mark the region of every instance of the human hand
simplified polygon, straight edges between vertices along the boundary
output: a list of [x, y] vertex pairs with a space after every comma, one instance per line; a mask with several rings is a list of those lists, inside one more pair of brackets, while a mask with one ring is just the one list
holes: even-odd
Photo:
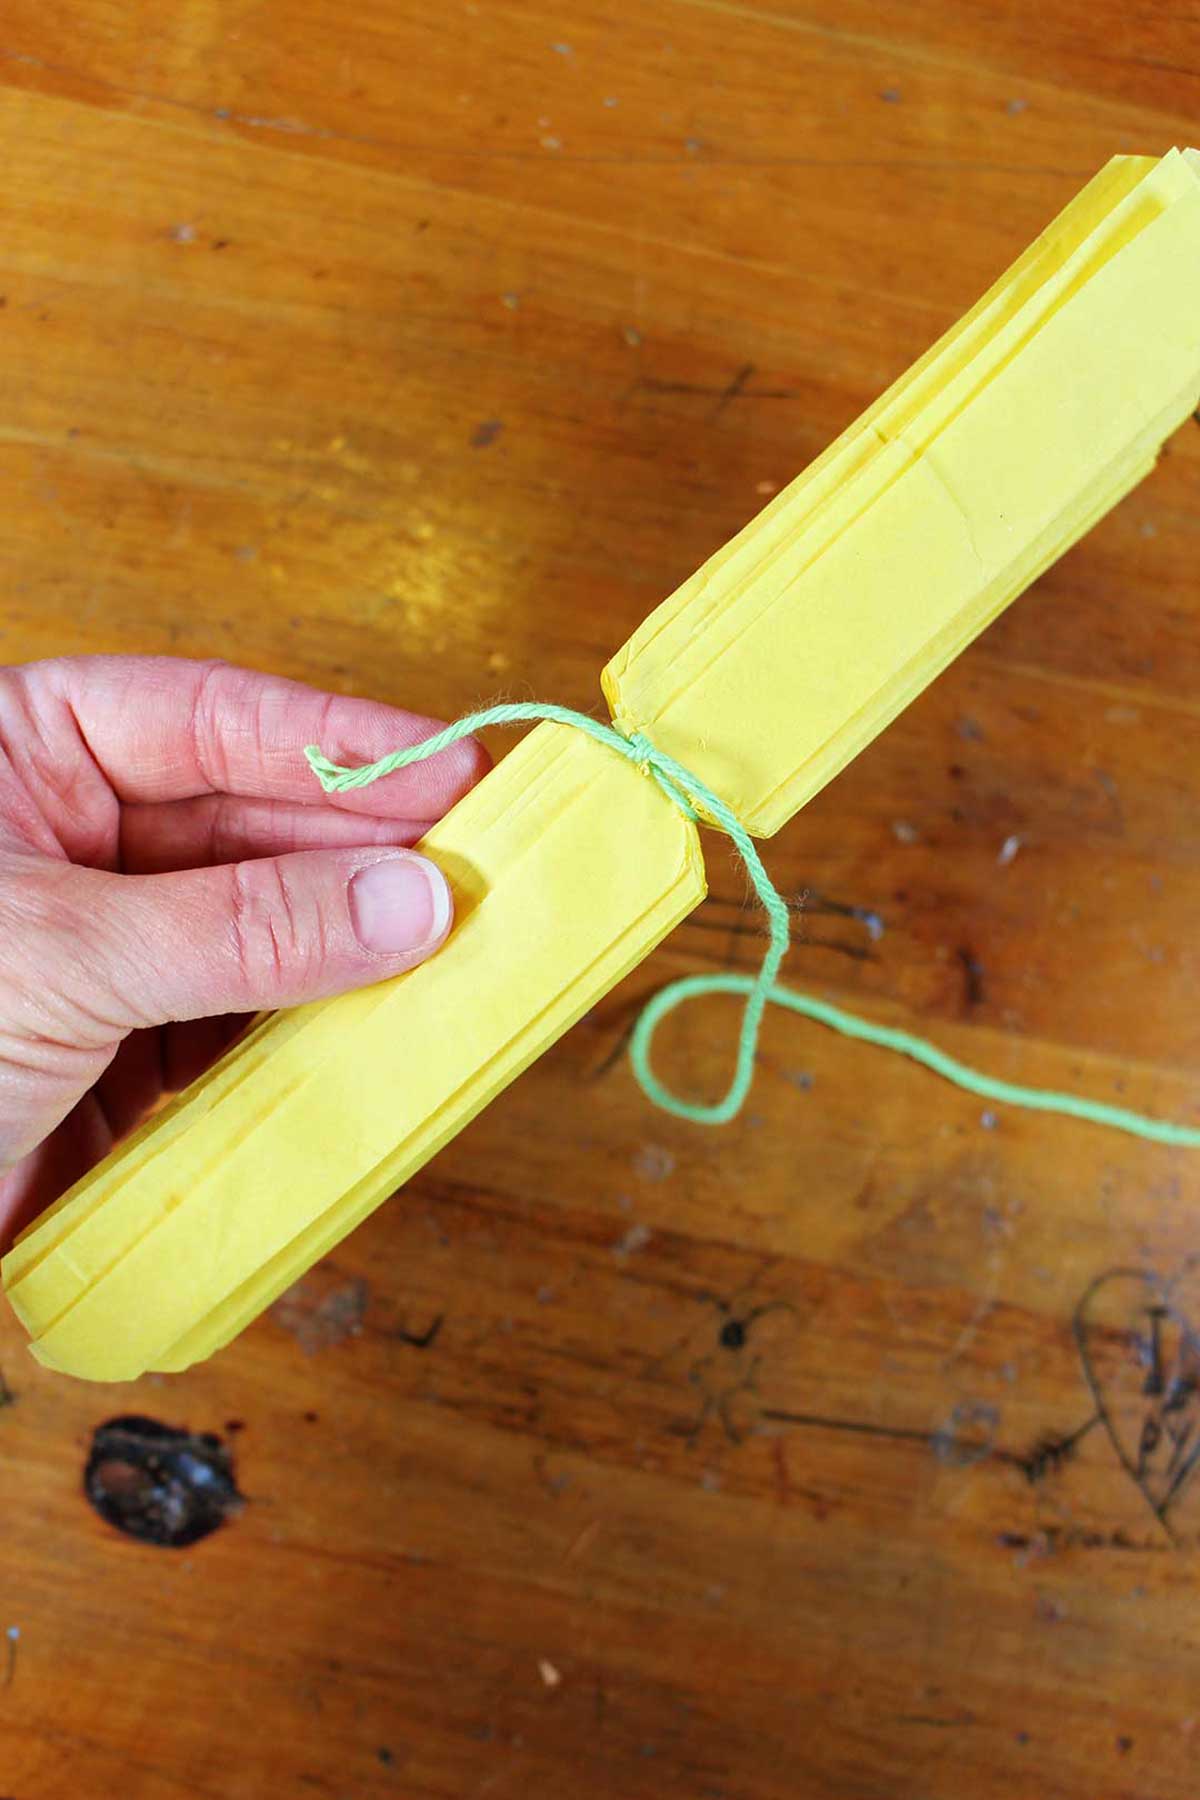
[[403, 972], [443, 942], [453, 917], [449, 888], [433, 864], [406, 849], [487, 770], [486, 752], [470, 740], [377, 786], [327, 799], [317, 791], [302, 751], [317, 742], [339, 761], [364, 762], [432, 734], [440, 722], [225, 665], [146, 657], [90, 657], [0, 669], [0, 1246], [102, 1156], [165, 1091], [184, 1086], [232, 1041], [247, 1014], [319, 998]]

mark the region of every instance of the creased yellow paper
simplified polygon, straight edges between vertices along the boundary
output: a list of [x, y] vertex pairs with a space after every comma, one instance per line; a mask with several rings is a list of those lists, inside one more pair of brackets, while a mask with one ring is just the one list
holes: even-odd
[[[645, 622], [604, 671], [603, 686], [618, 724], [640, 729], [723, 796], [757, 834], [775, 832], [1000, 610], [1150, 468], [1159, 445], [1200, 396], [1200, 158], [1193, 152], [1112, 161], [981, 302], [803, 475]], [[3, 1282], [43, 1362], [106, 1381], [186, 1366], [225, 1342], [421, 1165], [623, 975], [703, 896], [697, 834], [650, 780], [600, 745], [560, 725], [540, 725], [425, 840], [454, 885], [458, 918], [450, 942], [433, 962], [389, 984], [264, 1020], [211, 1071], [83, 1180], [22, 1238], [3, 1263]]]
[[967, 318], [761, 514], [650, 616], [604, 671], [604, 688], [618, 725], [634, 720], [661, 749], [692, 767], [758, 835], [772, 834], [880, 730], [951, 658], [1148, 467], [1163, 439], [1195, 407], [1200, 363], [1200, 157], [1173, 152], [1162, 160], [1119, 158], [1103, 172]]

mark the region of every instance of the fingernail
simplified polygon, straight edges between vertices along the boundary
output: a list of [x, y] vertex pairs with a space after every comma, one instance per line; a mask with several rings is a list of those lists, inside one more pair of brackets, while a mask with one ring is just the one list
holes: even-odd
[[393, 954], [423, 950], [441, 938], [450, 920], [452, 907], [450, 892], [444, 876], [432, 863], [414, 853], [374, 862], [357, 873], [350, 882], [349, 897], [351, 915], [357, 936], [365, 948], [375, 952]]

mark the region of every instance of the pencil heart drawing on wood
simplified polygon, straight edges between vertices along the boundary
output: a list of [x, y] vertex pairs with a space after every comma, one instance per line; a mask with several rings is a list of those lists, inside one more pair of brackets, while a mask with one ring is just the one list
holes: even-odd
[[1089, 1286], [1076, 1311], [1074, 1327], [1084, 1373], [1116, 1456], [1158, 1520], [1169, 1530], [1169, 1516], [1183, 1498], [1200, 1465], [1200, 1339], [1193, 1321], [1200, 1316], [1200, 1259], [1192, 1259], [1170, 1280], [1143, 1269], [1115, 1269], [1100, 1276]]

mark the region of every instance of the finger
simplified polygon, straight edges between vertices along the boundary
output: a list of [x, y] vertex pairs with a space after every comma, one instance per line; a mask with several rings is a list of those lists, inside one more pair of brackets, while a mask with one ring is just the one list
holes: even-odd
[[7, 1250], [17, 1235], [46, 1207], [63, 1194], [112, 1148], [112, 1132], [94, 1093], [86, 1094], [62, 1123], [0, 1181], [0, 1251]]
[[233, 1012], [255, 1012], [321, 998], [403, 972], [433, 953], [448, 933], [453, 909], [449, 886], [433, 864], [410, 850], [360, 849], [313, 852], [154, 876], [116, 876], [72, 866], [54, 869], [52, 900], [57, 922], [49, 926], [56, 981], [79, 1022], [76, 1029], [87, 1040], [165, 1022]]
[[375, 845], [409, 847], [426, 834], [433, 821], [365, 817], [338, 810], [322, 802], [309, 805], [213, 794], [182, 800], [122, 807], [120, 826], [121, 867], [128, 873], [151, 874], [308, 850]]
[[252, 1015], [232, 1014], [168, 1024], [161, 1029], [161, 1052], [165, 1092], [175, 1093], [185, 1088], [231, 1047], [252, 1023]]
[[137, 1127], [163, 1095], [179, 1091], [206, 1070], [244, 1030], [248, 1021], [244, 1015], [223, 1015], [131, 1032], [122, 1042], [110, 1064], [97, 1081], [94, 1089], [115, 1141]]
[[181, 1089], [203, 1072], [244, 1030], [250, 1021], [241, 1015], [202, 1019], [131, 1034], [93, 1088], [30, 1154], [0, 1180], [0, 1253], [4, 1252], [21, 1230], [105, 1156], [116, 1141], [143, 1118], [165, 1087], [168, 1092]]
[[[224, 664], [159, 657], [85, 657], [35, 664], [40, 679], [53, 685], [91, 753], [120, 799], [135, 802], [177, 800], [215, 792], [306, 802], [314, 800], [315, 780], [302, 755], [307, 744], [318, 744], [336, 762], [363, 763], [425, 739], [441, 728], [439, 721], [369, 700], [326, 694], [292, 681]], [[349, 812], [414, 819], [437, 818], [485, 773], [490, 761], [479, 742], [466, 739], [440, 755], [373, 786], [330, 799]]]
[[95, 1085], [95, 1093], [114, 1140], [122, 1138], [139, 1123], [163, 1093], [164, 1077], [160, 1028], [132, 1032], [120, 1045], [114, 1057]]

